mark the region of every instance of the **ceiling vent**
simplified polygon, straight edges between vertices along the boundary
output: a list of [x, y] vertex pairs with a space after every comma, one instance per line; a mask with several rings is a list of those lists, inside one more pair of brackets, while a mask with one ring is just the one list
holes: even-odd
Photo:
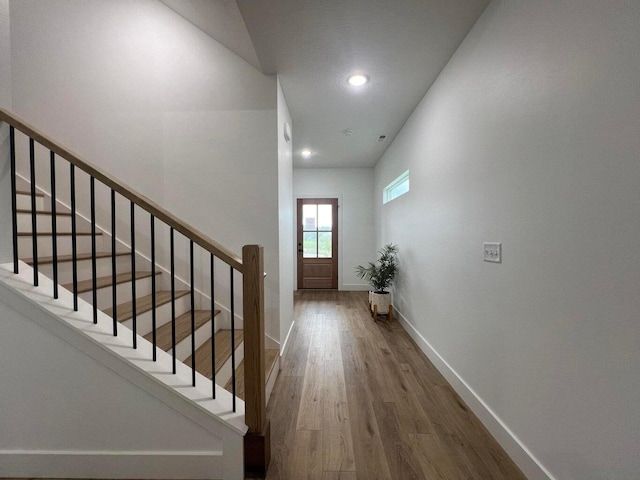
[[387, 137], [386, 135], [379, 135], [377, 139], [378, 144], [379, 143], [382, 143], [386, 141]]

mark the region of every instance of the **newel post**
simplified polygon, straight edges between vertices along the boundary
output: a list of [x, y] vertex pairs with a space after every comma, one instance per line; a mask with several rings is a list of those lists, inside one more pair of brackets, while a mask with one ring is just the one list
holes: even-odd
[[256, 245], [247, 245], [242, 248], [243, 268], [243, 304], [244, 336], [244, 370], [245, 392], [245, 421], [249, 429], [245, 439], [245, 471], [249, 474], [265, 475], [270, 459], [270, 425], [266, 417], [265, 364], [265, 330], [264, 307], [264, 259], [263, 247]]

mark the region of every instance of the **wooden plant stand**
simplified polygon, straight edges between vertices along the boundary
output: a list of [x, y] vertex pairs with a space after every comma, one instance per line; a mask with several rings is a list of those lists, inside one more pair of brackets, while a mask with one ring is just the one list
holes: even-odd
[[374, 321], [378, 321], [378, 315], [388, 317], [388, 319], [389, 323], [393, 322], [393, 305], [389, 305], [389, 310], [388, 314], [386, 314], [378, 313], [377, 309], [377, 305], [373, 305], [373, 309], [371, 303], [369, 303], [369, 309]]

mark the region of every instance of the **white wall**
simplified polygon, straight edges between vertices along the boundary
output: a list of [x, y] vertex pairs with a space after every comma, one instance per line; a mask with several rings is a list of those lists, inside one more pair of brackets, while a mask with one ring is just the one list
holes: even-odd
[[[123, 0], [110, 2], [58, 0], [46, 1], [26, 0], [11, 3], [12, 76], [15, 111], [26, 119], [238, 254], [243, 244], [258, 243], [265, 247], [267, 333], [279, 339], [278, 163], [276, 134], [277, 106], [276, 79], [265, 76], [157, 0]], [[99, 190], [98, 222], [109, 228], [106, 191]], [[148, 219], [140, 213], [144, 229], [138, 242], [139, 249], [147, 249]], [[79, 178], [79, 192], [86, 192], [88, 180]], [[121, 235], [128, 230], [125, 223], [118, 228]], [[89, 206], [83, 201], [79, 209], [86, 212]], [[127, 205], [121, 205], [126, 219]], [[186, 255], [186, 248], [180, 248], [180, 255]], [[59, 185], [62, 196], [68, 191]]]
[[[0, 299], [0, 382], [4, 386], [0, 398], [0, 477], [56, 475], [65, 478], [97, 478], [109, 471], [111, 475], [130, 475], [134, 472], [142, 478], [202, 478], [203, 468], [219, 465], [222, 440], [113, 371], [11, 308]], [[52, 323], [59, 320], [50, 316]]]
[[[12, 104], [11, 93], [11, 73], [10, 40], [9, 0], [0, 0], [0, 108], [10, 109]], [[7, 125], [0, 125], [0, 205], [11, 205], [9, 141], [9, 130]], [[10, 261], [12, 257], [11, 220], [11, 208], [0, 208], [0, 263]]]
[[[441, 357], [429, 352], [454, 382], [532, 478], [545, 478], [542, 469], [526, 461], [509, 436], [509, 430], [555, 479], [636, 479], [640, 470], [640, 382], [640, 329], [638, 324], [640, 307], [640, 88], [640, 2], [583, 0], [500, 1], [491, 3], [375, 169], [377, 246], [393, 241], [400, 247], [401, 275], [394, 302], [414, 334], [422, 336]], [[407, 168], [411, 173], [411, 192], [383, 206], [379, 199], [384, 186]], [[503, 263], [483, 263], [483, 241], [503, 243]], [[491, 418], [491, 411], [504, 425]]]
[[0, 107], [5, 108], [11, 108], [11, 69], [10, 46], [10, 23], [9, 0], [0, 0], [0, 86]]
[[292, 132], [292, 119], [279, 80], [278, 81], [278, 126], [277, 130], [278, 138], [278, 193], [279, 215], [279, 240], [280, 308], [280, 334], [279, 339], [281, 347], [281, 356], [286, 348], [286, 340], [294, 322], [293, 305], [294, 277], [294, 242], [293, 238], [294, 224], [293, 189], [292, 142], [292, 138], [287, 142], [284, 135], [285, 124], [289, 125]]
[[370, 168], [318, 169], [294, 169], [293, 184], [295, 198], [314, 197], [339, 198], [339, 263], [338, 282], [340, 290], [368, 290], [370, 285], [355, 275], [354, 267], [376, 259], [373, 216], [373, 201], [374, 171]]

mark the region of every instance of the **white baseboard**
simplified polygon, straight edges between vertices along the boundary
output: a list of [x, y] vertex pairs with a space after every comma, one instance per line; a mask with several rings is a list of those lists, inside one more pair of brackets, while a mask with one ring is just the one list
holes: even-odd
[[284, 341], [281, 345], [280, 356], [281, 358], [285, 355], [288, 344], [288, 341], [290, 337], [293, 330], [293, 328], [295, 324], [295, 320], [293, 320]]
[[401, 312], [395, 310], [399, 322], [424, 353], [471, 409], [529, 480], [556, 480], [554, 476], [549, 472], [508, 427], [432, 346], [416, 329]]
[[7, 478], [103, 478], [107, 471], [110, 478], [119, 479], [223, 479], [223, 458], [221, 452], [146, 452], [46, 451], [10, 451], [0, 451], [0, 477]]

